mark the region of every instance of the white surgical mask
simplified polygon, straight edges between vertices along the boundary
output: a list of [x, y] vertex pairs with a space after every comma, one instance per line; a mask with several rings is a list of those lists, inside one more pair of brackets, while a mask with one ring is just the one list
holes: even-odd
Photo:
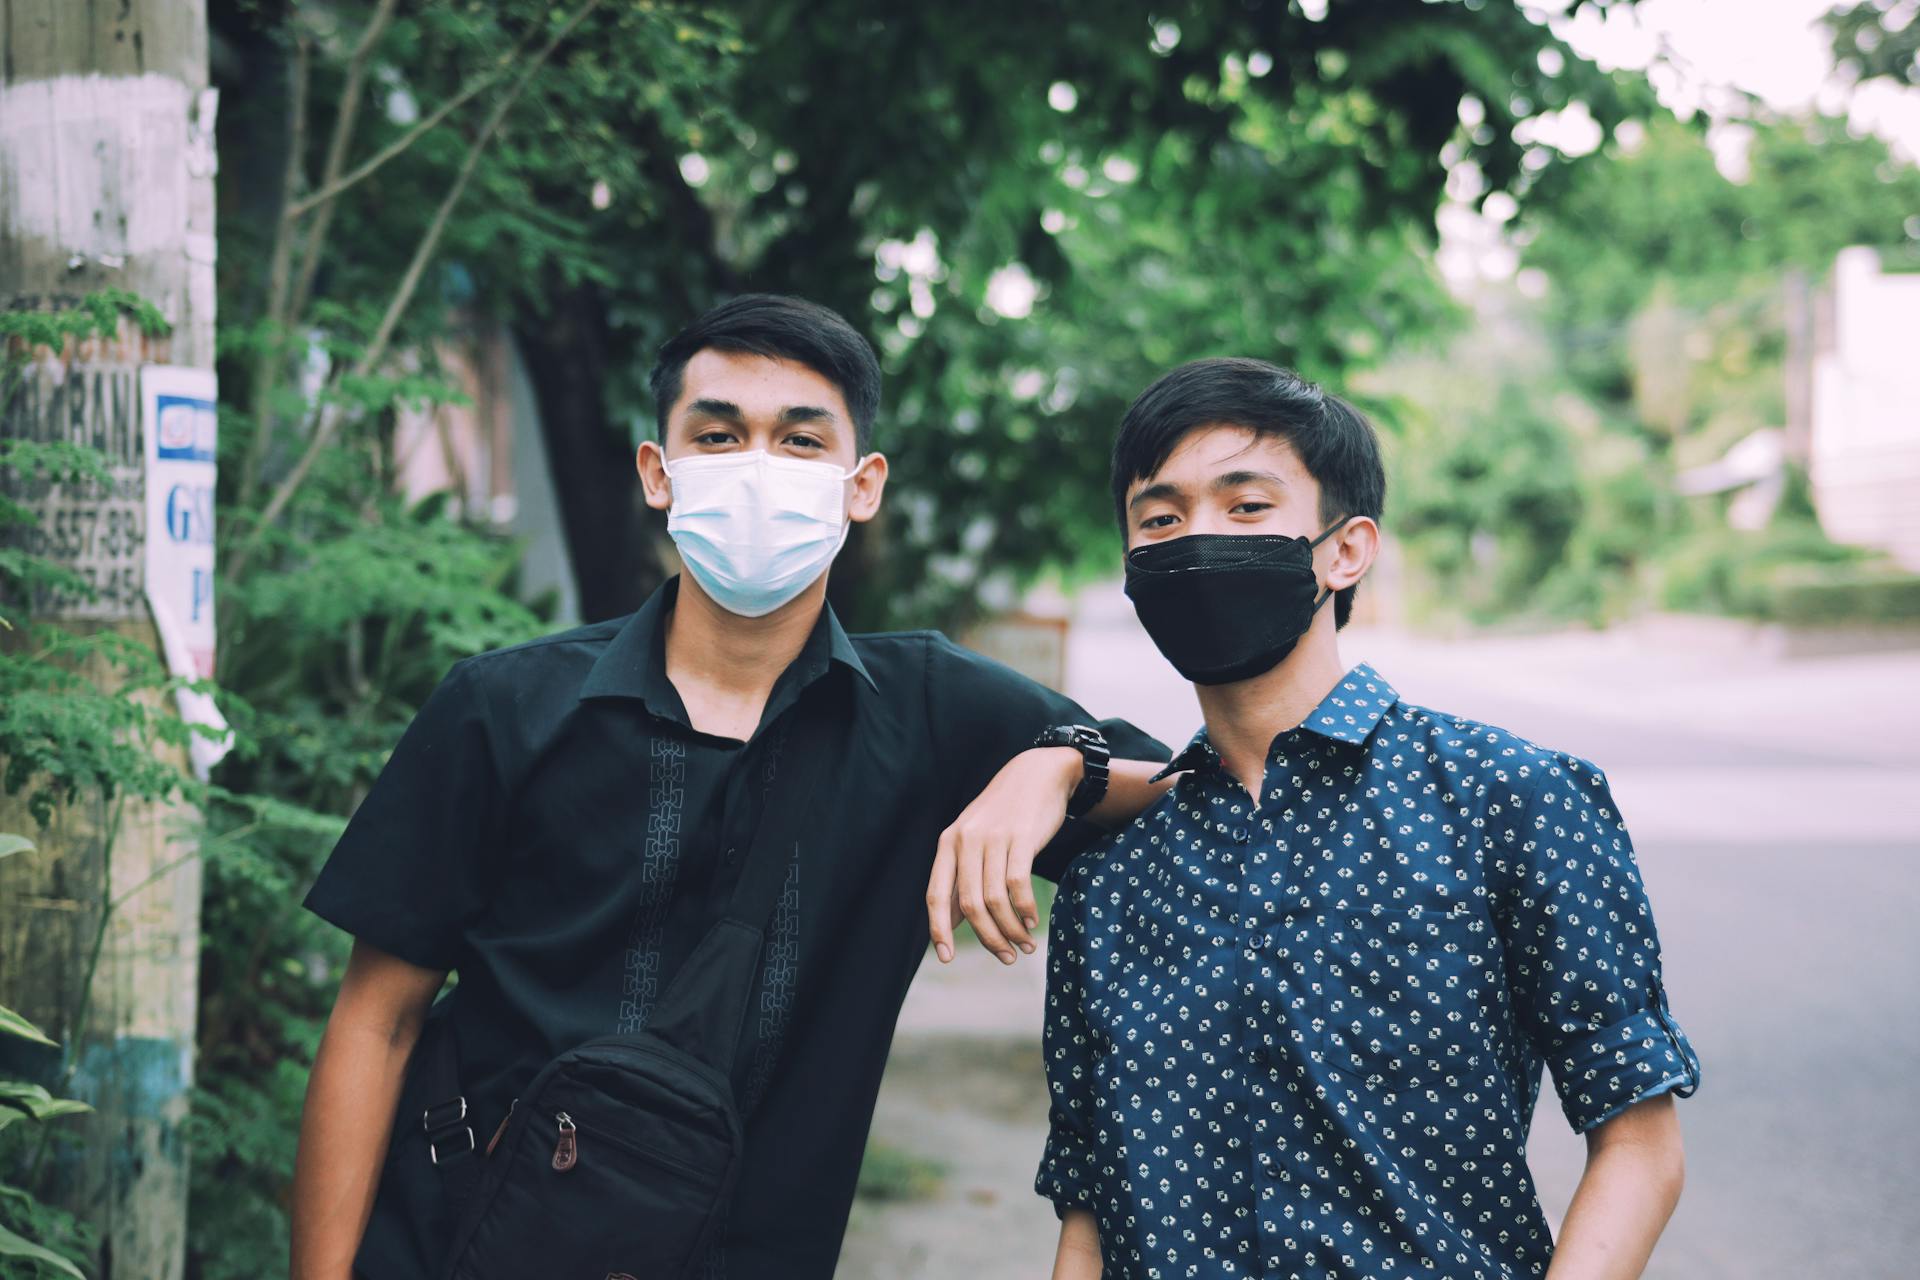
[[833, 464], [775, 457], [762, 450], [718, 455], [685, 457], [664, 465], [674, 488], [667, 526], [687, 570], [720, 607], [745, 618], [765, 616], [795, 598], [823, 575], [845, 541], [848, 530], [844, 484], [860, 467], [844, 471]]

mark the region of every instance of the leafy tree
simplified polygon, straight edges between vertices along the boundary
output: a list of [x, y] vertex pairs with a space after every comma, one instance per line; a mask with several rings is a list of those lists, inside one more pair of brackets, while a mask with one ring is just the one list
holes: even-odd
[[1523, 262], [1545, 272], [1552, 284], [1542, 313], [1567, 370], [1585, 391], [1618, 408], [1637, 407], [1643, 428], [1659, 442], [1705, 423], [1718, 408], [1760, 386], [1768, 397], [1738, 416], [1738, 429], [1778, 423], [1781, 410], [1774, 398], [1785, 343], [1781, 283], [1789, 270], [1821, 279], [1840, 248], [1859, 243], [1891, 245], [1909, 240], [1907, 221], [1920, 205], [1920, 171], [1896, 159], [1879, 138], [1852, 136], [1842, 121], [1825, 117], [1752, 121], [1742, 181], [1723, 176], [1699, 129], [1664, 116], [1648, 121], [1643, 141], [1631, 150], [1615, 142], [1596, 162], [1544, 177], [1523, 228]]
[[[651, 417], [641, 383], [654, 346], [695, 311], [743, 287], [799, 292], [838, 307], [879, 340], [893, 378], [881, 446], [901, 454], [893, 517], [835, 579], [839, 601], [866, 620], [964, 613], [985, 586], [971, 566], [990, 560], [1002, 588], [1086, 547], [1100, 509], [1107, 436], [1127, 398], [1170, 361], [1225, 349], [1269, 353], [1330, 379], [1446, 313], [1440, 294], [1419, 264], [1450, 159], [1477, 163], [1492, 188], [1524, 187], [1553, 157], [1514, 138], [1519, 122], [1580, 99], [1608, 125], [1641, 100], [1628, 82], [1597, 74], [1513, 4], [1335, 0], [1318, 20], [1279, 0], [1168, 15], [1147, 4], [988, 3], [963, 6], [740, 0], [725, 6], [618, 5], [594, 16], [535, 83], [473, 174], [474, 197], [446, 227], [438, 282], [406, 325], [430, 330], [437, 301], [456, 297], [511, 320], [528, 361], [561, 491], [584, 612], [599, 617], [630, 608], [659, 576], [656, 527], [637, 501], [629, 454]], [[350, 319], [364, 287], [393, 277], [465, 144], [451, 128], [425, 137], [339, 205], [332, 244], [353, 246], [350, 265], [323, 258], [314, 280]], [[540, 24], [545, 4], [401, 5], [368, 55], [388, 88], [431, 112]], [[280, 11], [251, 5], [217, 25], [243, 31], [247, 52], [235, 109], [256, 141], [280, 138], [287, 28]], [[357, 125], [354, 158], [409, 136], [409, 113], [366, 109]], [[1010, 269], [1038, 290], [1028, 315], [986, 310], [988, 285]], [[1457, 104], [1467, 94], [1484, 103], [1481, 123], [1461, 131]], [[330, 71], [313, 83], [318, 104], [335, 88]]]
[[1837, 5], [1822, 19], [1831, 34], [1836, 65], [1860, 83], [1883, 78], [1907, 85], [1920, 85], [1920, 14], [1920, 8], [1910, 0], [1860, 0], [1856, 3]]
[[[1609, 125], [1641, 100], [1633, 83], [1598, 74], [1510, 3], [1333, 0], [1320, 20], [1277, 0], [1170, 18], [1138, 5], [989, 2], [970, 6], [745, 0], [715, 7], [633, 0], [340, 0], [209, 0], [214, 76], [221, 89], [221, 685], [244, 747], [222, 766], [211, 798], [192, 1244], [194, 1274], [212, 1280], [268, 1273], [285, 1258], [285, 1189], [304, 1079], [345, 947], [297, 908], [301, 893], [412, 710], [455, 657], [532, 634], [546, 623], [514, 600], [515, 547], [438, 501], [410, 507], [394, 495], [394, 408], [458, 398], [435, 364], [435, 342], [501, 320], [516, 332], [539, 402], [586, 614], [629, 609], [659, 576], [658, 529], [635, 494], [630, 448], [650, 417], [643, 381], [653, 348], [721, 295], [749, 287], [803, 293], [838, 307], [874, 336], [892, 376], [882, 443], [901, 463], [888, 519], [834, 581], [858, 619], [957, 617], [1043, 567], [1110, 555], [1104, 476], [1109, 433], [1128, 397], [1170, 362], [1225, 350], [1266, 353], [1335, 380], [1451, 314], [1424, 261], [1448, 161], [1474, 162], [1496, 188], [1524, 189], [1557, 161], [1513, 136], [1520, 121], [1580, 99]], [[1471, 93], [1485, 120], [1462, 131], [1458, 103]]]
[[1818, 281], [1843, 246], [1906, 241], [1920, 196], [1920, 171], [1894, 157], [1879, 139], [1854, 137], [1838, 119], [1762, 119], [1747, 121], [1740, 177], [1728, 177], [1699, 128], [1660, 114], [1646, 121], [1633, 145], [1616, 142], [1588, 163], [1544, 173], [1516, 230], [1523, 266], [1545, 274], [1548, 289], [1536, 303], [1511, 294], [1481, 309], [1479, 335], [1453, 344], [1445, 360], [1402, 364], [1379, 381], [1406, 401], [1395, 522], [1434, 599], [1477, 620], [1528, 614], [1603, 622], [1653, 598], [1670, 607], [1764, 613], [1775, 576], [1797, 564], [1846, 562], [1852, 554], [1827, 542], [1805, 502], [1784, 504], [1761, 539], [1729, 530], [1713, 502], [1684, 505], [1672, 496], [1673, 471], [1709, 461], [1746, 434], [1784, 421], [1787, 291], [1791, 279]]

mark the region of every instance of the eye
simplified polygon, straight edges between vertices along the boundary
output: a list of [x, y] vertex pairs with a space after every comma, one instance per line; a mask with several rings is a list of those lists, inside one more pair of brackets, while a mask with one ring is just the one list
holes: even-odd
[[705, 447], [722, 446], [732, 443], [734, 439], [732, 433], [722, 430], [710, 430], [697, 435], [694, 439], [695, 444]]
[[795, 435], [787, 438], [786, 443], [790, 446], [810, 451], [816, 451], [826, 448], [824, 442], [815, 437], [807, 435]]
[[1232, 513], [1256, 514], [1263, 511], [1272, 509], [1274, 504], [1262, 500], [1250, 499], [1237, 504], [1232, 509]]
[[1161, 529], [1171, 527], [1172, 523], [1177, 521], [1178, 517], [1170, 513], [1152, 516], [1142, 520], [1139, 527], [1143, 530]]

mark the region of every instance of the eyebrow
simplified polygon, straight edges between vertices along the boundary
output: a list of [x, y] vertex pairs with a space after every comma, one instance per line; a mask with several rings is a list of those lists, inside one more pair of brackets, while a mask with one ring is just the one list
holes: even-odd
[[[736, 403], [724, 400], [703, 398], [692, 401], [688, 406], [687, 415], [714, 419], [745, 426], [745, 415]], [[798, 405], [781, 408], [776, 420], [782, 424], [811, 423], [837, 424], [838, 418], [831, 410], [821, 406]]]
[[1269, 483], [1282, 488], [1286, 488], [1286, 482], [1278, 475], [1269, 471], [1247, 470], [1237, 470], [1217, 476], [1209, 485], [1215, 492], [1249, 483]]
[[1161, 482], [1144, 488], [1128, 502], [1129, 511], [1135, 510], [1141, 506], [1154, 501], [1179, 497], [1183, 491], [1178, 486], [1169, 482]]
[[[1249, 483], [1270, 483], [1285, 489], [1286, 481], [1273, 472], [1243, 469], [1224, 473], [1211, 481], [1208, 487], [1217, 492]], [[1184, 489], [1170, 482], [1160, 482], [1144, 488], [1128, 502], [1129, 512], [1153, 501], [1177, 498], [1183, 495]]]

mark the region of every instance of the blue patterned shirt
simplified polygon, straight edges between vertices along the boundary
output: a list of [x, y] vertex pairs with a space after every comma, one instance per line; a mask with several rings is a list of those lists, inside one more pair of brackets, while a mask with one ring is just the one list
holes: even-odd
[[1602, 775], [1590, 764], [1484, 725], [1403, 703], [1371, 668], [1358, 666], [1303, 723], [1273, 741], [1259, 805], [1223, 767], [1203, 730], [1168, 769], [1185, 774], [1158, 806], [1072, 864], [1053, 907], [1044, 1049], [1051, 1096], [1051, 1130], [1036, 1186], [1062, 1210], [1082, 1207], [1097, 1216], [1107, 1276], [1367, 1280], [1411, 1276], [1490, 1280], [1543, 1275], [1553, 1246], [1526, 1163], [1526, 1144], [1544, 1062], [1573, 1128], [1586, 1132], [1640, 1099], [1696, 1089], [1699, 1062], [1667, 1009], [1655, 927], [1629, 842]]

